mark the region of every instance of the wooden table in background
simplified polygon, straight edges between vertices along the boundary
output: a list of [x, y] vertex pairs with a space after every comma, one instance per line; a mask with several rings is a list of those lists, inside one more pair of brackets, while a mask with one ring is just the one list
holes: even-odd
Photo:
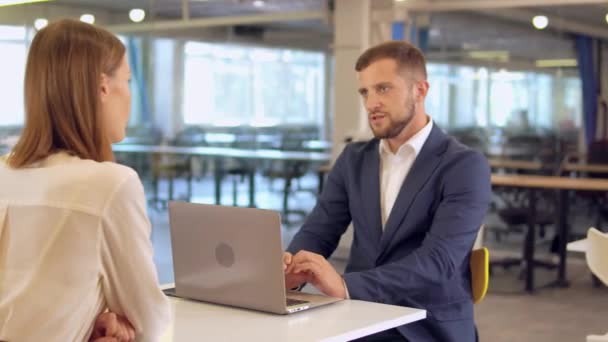
[[566, 251], [567, 241], [569, 235], [568, 218], [568, 204], [567, 197], [568, 191], [608, 191], [608, 179], [571, 178], [567, 177], [527, 175], [514, 175], [492, 174], [491, 181], [493, 186], [511, 187], [527, 189], [530, 190], [530, 210], [531, 212], [528, 232], [526, 238], [525, 256], [526, 260], [526, 290], [530, 292], [534, 291], [534, 275], [533, 271], [534, 253], [534, 217], [536, 213], [536, 190], [549, 189], [559, 190], [558, 208], [557, 206], [558, 220], [559, 244], [559, 256], [558, 277], [555, 284], [563, 287], [568, 286], [566, 275], [566, 259], [567, 255]]

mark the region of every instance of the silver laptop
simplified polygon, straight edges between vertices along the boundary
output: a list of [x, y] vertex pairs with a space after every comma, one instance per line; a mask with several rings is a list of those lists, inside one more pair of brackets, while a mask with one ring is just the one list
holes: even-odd
[[283, 268], [280, 216], [277, 212], [263, 209], [231, 207], [181, 202], [169, 202], [170, 226], [175, 282], [174, 294], [169, 290], [168, 295], [280, 314], [288, 314], [339, 301], [341, 299], [292, 291], [286, 292]]

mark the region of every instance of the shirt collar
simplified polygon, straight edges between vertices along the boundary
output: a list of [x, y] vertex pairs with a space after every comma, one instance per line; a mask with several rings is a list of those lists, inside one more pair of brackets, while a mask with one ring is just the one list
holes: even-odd
[[[431, 131], [433, 126], [433, 119], [427, 116], [428, 120], [427, 124], [407, 141], [403, 145], [402, 144], [394, 155], [402, 155], [406, 149], [413, 150], [415, 157], [419, 154]], [[392, 153], [385, 138], [380, 140], [379, 148], [380, 154], [387, 154], [392, 155]]]

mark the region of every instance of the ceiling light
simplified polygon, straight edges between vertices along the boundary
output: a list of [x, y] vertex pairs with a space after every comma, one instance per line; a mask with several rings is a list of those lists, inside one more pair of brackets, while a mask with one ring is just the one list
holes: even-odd
[[95, 16], [91, 14], [84, 14], [80, 16], [80, 21], [83, 22], [90, 24], [94, 24], [95, 20]]
[[536, 16], [535, 16], [532, 21], [534, 27], [539, 30], [545, 29], [548, 25], [549, 24], [549, 20], [546, 16], [540, 15]]
[[608, 15], [607, 13], [605, 19], [608, 24]]
[[134, 22], [138, 23], [144, 20], [145, 16], [145, 11], [142, 9], [137, 8], [135, 9], [131, 9], [129, 13], [129, 18]]
[[0, 0], [0, 7], [7, 6], [18, 5], [31, 3], [42, 2], [47, 2], [52, 0], [18, 0], [20, 1], [14, 0]]
[[490, 50], [488, 51], [469, 51], [468, 54], [470, 58], [484, 60], [491, 60], [503, 62], [508, 62], [510, 55], [509, 51], [501, 50]]
[[256, 7], [263, 7], [265, 4], [265, 2], [261, 0], [257, 0], [253, 2], [253, 5]]
[[536, 60], [535, 63], [536, 67], [542, 68], [569, 67], [577, 67], [577, 60], [575, 59], [539, 59], [541, 60]]
[[48, 25], [48, 20], [44, 18], [37, 18], [34, 22], [34, 26], [37, 31], [38, 29], [38, 31], [42, 29]]

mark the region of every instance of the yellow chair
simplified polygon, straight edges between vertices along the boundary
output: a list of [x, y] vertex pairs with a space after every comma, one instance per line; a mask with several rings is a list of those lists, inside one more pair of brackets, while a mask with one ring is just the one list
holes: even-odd
[[480, 303], [486, 295], [489, 285], [489, 250], [485, 247], [475, 249], [471, 252], [470, 259], [471, 281], [473, 300], [474, 304]]

